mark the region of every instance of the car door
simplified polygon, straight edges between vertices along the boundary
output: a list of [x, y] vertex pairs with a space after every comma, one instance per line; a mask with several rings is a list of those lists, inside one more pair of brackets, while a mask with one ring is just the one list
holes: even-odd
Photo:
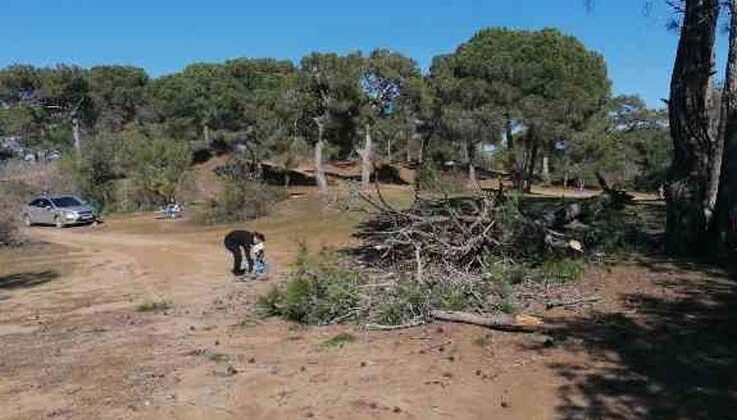
[[54, 208], [50, 200], [44, 198], [40, 200], [39, 214], [38, 221], [41, 223], [52, 224], [54, 223], [55, 213]]
[[40, 208], [41, 199], [34, 199], [27, 205], [26, 209], [26, 213], [29, 218], [31, 223], [37, 223], [41, 222], [40, 217], [41, 217], [40, 213], [41, 207]]

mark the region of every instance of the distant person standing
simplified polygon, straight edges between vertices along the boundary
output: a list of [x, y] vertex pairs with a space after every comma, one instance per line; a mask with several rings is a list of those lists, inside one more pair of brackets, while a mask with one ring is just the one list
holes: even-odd
[[248, 265], [248, 272], [252, 272], [254, 263], [251, 254], [251, 248], [256, 245], [265, 242], [265, 236], [261, 233], [242, 230], [235, 230], [228, 233], [224, 239], [224, 246], [233, 256], [233, 265], [232, 274], [239, 276], [246, 273], [242, 266], [244, 256]]

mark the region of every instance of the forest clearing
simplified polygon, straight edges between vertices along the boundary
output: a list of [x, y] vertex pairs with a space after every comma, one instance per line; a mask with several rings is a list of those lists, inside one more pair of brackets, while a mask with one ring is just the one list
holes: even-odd
[[[656, 257], [633, 257], [615, 265], [588, 268], [579, 285], [582, 295], [596, 295], [601, 300], [540, 311], [551, 330], [537, 334], [504, 333], [481, 327], [439, 322], [400, 331], [367, 331], [357, 326], [307, 327], [254, 314], [254, 300], [281, 279], [297, 252], [297, 241], [302, 237], [311, 249], [355, 246], [352, 229], [364, 214], [324, 211], [317, 194], [311, 193], [282, 202], [275, 213], [248, 224], [271, 234], [270, 254], [278, 271], [267, 281], [233, 282], [223, 266], [228, 255], [217, 245], [228, 227], [203, 228], [182, 220], [162, 223], [147, 214], [113, 217], [97, 228], [32, 228], [33, 247], [0, 253], [0, 302], [2, 306], [0, 358], [2, 419], [56, 418], [244, 418], [255, 419], [280, 418], [556, 418], [712, 417], [732, 409], [735, 399], [722, 385], [734, 380], [734, 347], [724, 347], [730, 332], [709, 327], [715, 321], [730, 323], [733, 282], [721, 271]], [[390, 197], [409, 194], [408, 190], [394, 187], [385, 192]]]

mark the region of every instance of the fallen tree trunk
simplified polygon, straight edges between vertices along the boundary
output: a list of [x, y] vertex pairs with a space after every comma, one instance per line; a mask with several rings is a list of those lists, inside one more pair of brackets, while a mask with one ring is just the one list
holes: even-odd
[[497, 330], [511, 332], [524, 332], [528, 333], [535, 332], [539, 332], [543, 327], [543, 321], [539, 318], [527, 315], [509, 315], [503, 314], [488, 316], [482, 316], [465, 312], [433, 310], [428, 314], [434, 319], [442, 321], [463, 323], [481, 326]]
[[602, 297], [596, 296], [592, 296], [588, 297], [584, 297], [576, 299], [571, 300], [555, 301], [550, 302], [546, 304], [546, 309], [549, 310], [553, 308], [560, 307], [564, 307], [577, 305], [587, 303], [594, 303], [600, 301]]
[[364, 329], [371, 331], [390, 331], [417, 327], [426, 324], [425, 320], [420, 319], [418, 320], [414, 320], [403, 324], [395, 325], [390, 325], [370, 323], [364, 325]]

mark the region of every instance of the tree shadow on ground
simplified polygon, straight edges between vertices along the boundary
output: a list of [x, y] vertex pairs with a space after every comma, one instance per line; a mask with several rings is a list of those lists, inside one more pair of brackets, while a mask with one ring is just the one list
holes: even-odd
[[562, 403], [557, 407], [560, 417], [568, 419], [629, 419], [634, 418], [657, 419], [733, 419], [737, 410], [737, 284], [731, 275], [706, 267], [658, 262], [640, 262], [653, 270], [643, 281], [653, 282], [647, 293], [633, 293], [622, 296], [625, 308], [619, 312], [594, 312], [588, 317], [562, 321], [555, 326], [554, 333], [564, 345], [570, 344], [573, 351], [586, 352], [595, 363], [557, 363], [551, 366], [565, 381], [558, 391]]
[[52, 270], [43, 270], [45, 271], [27, 272], [18, 273], [2, 276], [0, 276], [0, 290], [8, 290], [33, 287], [47, 283], [59, 277], [59, 273]]

